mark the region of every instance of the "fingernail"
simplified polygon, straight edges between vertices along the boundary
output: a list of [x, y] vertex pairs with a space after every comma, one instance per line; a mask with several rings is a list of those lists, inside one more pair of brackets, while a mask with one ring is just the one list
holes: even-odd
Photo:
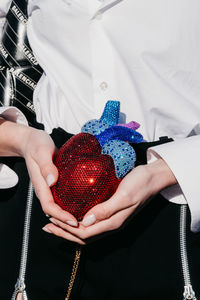
[[47, 181], [48, 186], [51, 186], [55, 181], [54, 175], [53, 174], [49, 174], [46, 178], [46, 183]]
[[88, 216], [83, 219], [82, 224], [87, 227], [88, 226], [89, 226], [95, 223], [96, 222], [96, 218], [94, 214], [92, 214]]
[[54, 224], [58, 226], [58, 224], [55, 220], [50, 218], [50, 221]]
[[45, 227], [44, 227], [41, 229], [48, 233], [52, 233], [50, 230]]
[[67, 224], [71, 226], [76, 227], [78, 226], [78, 223], [75, 221], [69, 220], [71, 221], [66, 221], [66, 225]]

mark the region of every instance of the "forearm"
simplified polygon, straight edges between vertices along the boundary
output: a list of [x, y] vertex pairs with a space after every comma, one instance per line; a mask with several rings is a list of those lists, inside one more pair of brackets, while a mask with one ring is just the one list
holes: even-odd
[[147, 165], [146, 166], [147, 169], [150, 173], [151, 182], [153, 194], [155, 194], [159, 192], [163, 189], [169, 186], [176, 184], [177, 182], [176, 178], [173, 173], [164, 160], [160, 158], [154, 162]]
[[1, 118], [0, 119], [0, 156], [22, 156], [22, 152], [21, 149], [23, 148], [23, 144], [25, 143], [26, 138], [29, 133], [30, 129], [29, 127], [5, 120]]

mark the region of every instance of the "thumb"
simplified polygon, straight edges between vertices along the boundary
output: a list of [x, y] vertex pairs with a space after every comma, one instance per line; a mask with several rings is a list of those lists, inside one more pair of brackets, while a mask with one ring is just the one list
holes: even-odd
[[82, 225], [86, 227], [94, 224], [95, 223], [109, 218], [119, 210], [120, 208], [118, 204], [118, 197], [115, 193], [110, 199], [102, 203], [95, 206], [88, 211], [84, 217], [81, 223]]
[[47, 184], [49, 187], [55, 184], [58, 179], [58, 171], [56, 167], [53, 162], [53, 155], [55, 154], [50, 151], [40, 151], [40, 154], [33, 158], [38, 165], [40, 169], [40, 171]]

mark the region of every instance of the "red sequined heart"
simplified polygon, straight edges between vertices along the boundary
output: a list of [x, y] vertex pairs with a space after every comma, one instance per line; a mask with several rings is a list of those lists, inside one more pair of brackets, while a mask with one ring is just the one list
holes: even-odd
[[94, 206], [110, 198], [116, 190], [121, 180], [116, 177], [113, 159], [108, 155], [101, 155], [101, 148], [97, 139], [93, 135], [86, 133], [80, 133], [71, 138], [71, 139], [62, 146], [57, 155], [54, 162], [59, 172], [59, 177], [57, 183], [52, 188], [52, 192], [56, 203], [61, 206], [64, 210], [68, 211], [72, 214], [79, 220], [81, 220], [88, 210]]

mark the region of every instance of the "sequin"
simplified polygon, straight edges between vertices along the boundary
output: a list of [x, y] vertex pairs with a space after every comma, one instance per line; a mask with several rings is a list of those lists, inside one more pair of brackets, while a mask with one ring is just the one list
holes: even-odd
[[117, 126], [121, 126], [126, 127], [131, 129], [136, 130], [140, 127], [140, 124], [134, 121], [132, 121], [126, 124], [117, 124]]
[[139, 143], [143, 141], [143, 136], [139, 133], [136, 131], [126, 127], [122, 126], [113, 126], [100, 133], [99, 135], [95, 135], [101, 146], [101, 147], [107, 142], [110, 140], [114, 140], [115, 139], [120, 140], [127, 141], [131, 143]]
[[120, 106], [120, 102], [118, 101], [113, 101], [111, 100], [107, 102], [102, 115], [100, 119], [102, 121], [106, 122], [111, 126], [118, 124], [119, 120]]
[[107, 102], [102, 115], [100, 119], [99, 120], [95, 119], [93, 119], [84, 124], [82, 128], [81, 127], [81, 132], [86, 132], [94, 135], [98, 135], [99, 134], [109, 127], [117, 124], [119, 120], [120, 104], [120, 102], [118, 101], [113, 101], [111, 100]]
[[54, 162], [57, 168], [58, 168], [59, 176], [57, 183], [52, 188], [52, 192], [56, 203], [63, 209], [71, 213], [79, 220], [81, 220], [87, 211], [94, 206], [110, 198], [116, 190], [121, 180], [116, 177], [114, 164], [111, 156], [101, 154], [101, 149], [99, 144], [95, 137], [89, 134], [81, 133], [71, 138], [66, 144], [62, 146], [57, 155]]
[[115, 171], [117, 178], [123, 178], [128, 172], [134, 168], [134, 166], [136, 159], [136, 154], [133, 148], [127, 143], [123, 141], [115, 140], [111, 140], [103, 145], [102, 149], [102, 153], [110, 155], [113, 159], [115, 167]]
[[84, 125], [81, 130], [81, 132], [89, 133], [95, 135], [97, 135], [104, 131], [106, 129], [110, 127], [111, 126], [107, 123], [103, 121], [94, 119], [95, 120], [91, 120]]
[[61, 206], [64, 210], [68, 211], [72, 214], [80, 221], [88, 210], [94, 206], [110, 198], [116, 190], [121, 180], [134, 166], [136, 158], [135, 151], [127, 142], [138, 143], [143, 140], [143, 136], [132, 128], [138, 128], [139, 124], [134, 122], [120, 126], [116, 126], [119, 120], [119, 115], [120, 103], [117, 101], [108, 101], [100, 120], [90, 120], [82, 128], [83, 132], [76, 135], [63, 145], [56, 156], [54, 163], [58, 169], [59, 175], [58, 181], [52, 188], [52, 192], [56, 203]]

